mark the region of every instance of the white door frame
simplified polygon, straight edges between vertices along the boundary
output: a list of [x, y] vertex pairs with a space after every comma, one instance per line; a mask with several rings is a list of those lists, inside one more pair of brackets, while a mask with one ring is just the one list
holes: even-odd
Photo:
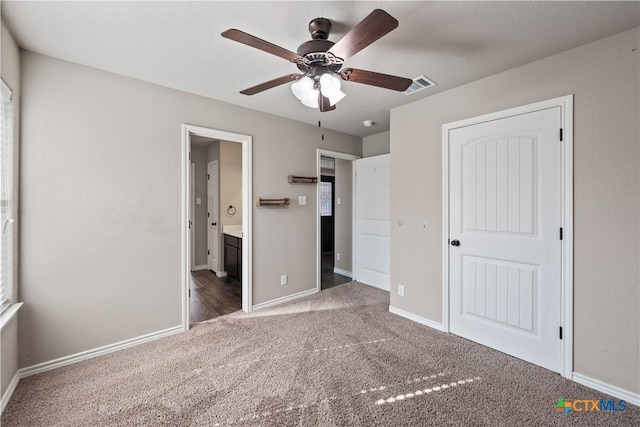
[[555, 107], [560, 107], [561, 113], [561, 126], [563, 131], [562, 152], [562, 222], [563, 227], [561, 292], [562, 296], [561, 311], [561, 324], [563, 328], [562, 351], [562, 375], [566, 378], [572, 379], [573, 365], [573, 95], [565, 96], [488, 114], [443, 125], [442, 174], [443, 215], [442, 254], [443, 258], [442, 271], [442, 322], [444, 331], [449, 332], [449, 205], [449, 155], [450, 133], [453, 129], [524, 114]]
[[317, 149], [316, 161], [316, 176], [318, 179], [318, 184], [316, 188], [316, 243], [317, 251], [316, 255], [317, 269], [317, 280], [316, 289], [319, 293], [321, 289], [321, 257], [322, 253], [321, 246], [321, 228], [320, 205], [320, 190], [321, 162], [321, 157], [331, 157], [337, 159], [347, 160], [352, 162], [352, 248], [352, 269], [353, 280], [356, 280], [355, 273], [355, 261], [356, 257], [355, 248], [355, 198], [355, 169], [353, 166], [353, 161], [361, 158], [361, 156], [346, 153], [331, 151], [323, 149]]
[[190, 161], [190, 183], [189, 187], [190, 191], [189, 198], [190, 199], [189, 204], [190, 212], [189, 210], [190, 230], [189, 236], [190, 242], [190, 269], [194, 271], [195, 265], [195, 163]]
[[234, 133], [192, 125], [182, 124], [182, 194], [181, 198], [182, 214], [182, 281], [181, 285], [182, 305], [182, 327], [184, 331], [188, 330], [190, 325], [189, 312], [189, 296], [190, 268], [191, 264], [189, 246], [190, 248], [189, 215], [190, 159], [191, 135], [199, 136], [214, 139], [242, 143], [242, 199], [244, 207], [242, 216], [243, 222], [242, 268], [243, 272], [242, 291], [242, 310], [249, 313], [252, 308], [252, 189], [252, 136]]
[[[217, 223], [220, 223], [220, 166], [219, 161], [217, 159], [207, 163], [207, 173], [208, 177], [207, 182], [207, 211], [212, 213], [213, 209], [209, 210], [209, 206], [217, 204], [217, 211], [213, 213]], [[222, 226], [220, 225], [216, 225], [216, 230], [217, 238], [213, 247], [210, 247], [209, 224], [212, 218], [207, 215], [207, 247], [208, 251], [207, 262], [207, 267], [211, 270], [215, 272], [218, 277], [225, 277], [227, 274], [222, 274], [222, 270], [220, 260], [221, 245], [220, 245]], [[213, 165], [215, 165], [216, 175], [215, 180], [216, 186], [212, 186], [212, 180], [209, 174], [209, 168]], [[209, 263], [209, 251], [214, 251], [213, 256], [214, 254], [215, 263], [210, 268]], [[211, 200], [211, 194], [213, 188], [215, 202]]]

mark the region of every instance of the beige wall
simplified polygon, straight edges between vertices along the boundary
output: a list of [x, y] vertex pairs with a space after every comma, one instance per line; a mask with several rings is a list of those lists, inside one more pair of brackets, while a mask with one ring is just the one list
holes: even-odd
[[390, 153], [390, 131], [384, 132], [368, 136], [363, 138], [363, 157], [368, 157]]
[[[20, 56], [18, 48], [10, 32], [5, 23], [1, 21], [0, 38], [0, 65], [1, 77], [13, 91], [12, 98], [14, 113], [14, 166], [15, 176], [19, 176], [19, 159], [20, 105], [21, 99]], [[0, 333], [1, 354], [0, 379], [0, 396], [4, 394], [6, 388], [18, 369], [18, 348], [17, 325], [19, 315], [16, 315], [5, 327]], [[21, 223], [17, 221], [14, 228], [14, 254], [19, 252], [17, 235]], [[14, 195], [15, 199], [14, 208], [17, 212], [19, 203], [18, 180], [14, 181]], [[15, 284], [19, 279], [18, 258], [16, 258], [13, 270]], [[17, 288], [14, 294], [14, 300], [18, 301], [21, 297]]]
[[[335, 267], [348, 272], [352, 272], [352, 166], [352, 161], [340, 159], [335, 159], [335, 195], [336, 203], [334, 211], [335, 213], [335, 236], [334, 240], [335, 244], [334, 257], [340, 252], [341, 260], [334, 259], [334, 264]], [[340, 198], [340, 204], [337, 204], [337, 198]]]
[[[577, 372], [636, 393], [640, 391], [640, 276], [639, 272], [640, 196], [640, 93], [639, 29], [634, 29], [397, 108], [391, 111], [392, 190], [391, 278], [393, 290], [399, 282], [405, 285], [405, 298], [391, 292], [391, 305], [435, 321], [441, 321], [442, 204], [441, 153], [443, 124], [496, 111], [574, 93], [574, 219], [575, 223], [574, 256], [574, 368]], [[396, 225], [400, 219], [405, 223], [401, 228]]]
[[[20, 366], [30, 365], [181, 325], [181, 124], [186, 123], [253, 136], [253, 194], [262, 197], [292, 196], [293, 190], [286, 177], [294, 171], [314, 176], [317, 148], [360, 154], [362, 139], [324, 129], [325, 141], [318, 139], [316, 127], [28, 52], [23, 52], [22, 210], [21, 295], [25, 302], [19, 324]], [[253, 299], [255, 304], [315, 288], [316, 280], [315, 233], [315, 200], [308, 199], [309, 205], [277, 209], [253, 207]], [[279, 286], [281, 274], [289, 274], [288, 286]]]
[[[241, 225], [243, 205], [242, 200], [242, 144], [236, 142], [224, 141], [220, 141], [220, 212], [219, 216], [221, 225], [220, 232], [225, 225]], [[233, 216], [226, 213], [229, 206], [235, 206], [236, 212]]]
[[191, 157], [192, 161], [195, 165], [195, 198], [201, 198], [201, 205], [195, 204], [194, 226], [195, 266], [207, 265], [207, 215], [208, 211], [207, 178], [207, 167], [208, 161], [207, 154], [207, 147], [201, 146], [192, 146], [191, 151]]

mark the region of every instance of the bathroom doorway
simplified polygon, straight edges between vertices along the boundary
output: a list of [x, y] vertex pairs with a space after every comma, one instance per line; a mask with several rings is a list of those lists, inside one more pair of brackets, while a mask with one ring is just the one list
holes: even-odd
[[239, 310], [250, 311], [251, 303], [251, 233], [251, 193], [250, 189], [251, 137], [183, 124], [183, 145], [185, 149], [185, 189], [189, 189], [184, 205], [187, 227], [183, 241], [184, 255], [183, 306], [183, 326], [186, 331], [190, 324], [210, 319]]

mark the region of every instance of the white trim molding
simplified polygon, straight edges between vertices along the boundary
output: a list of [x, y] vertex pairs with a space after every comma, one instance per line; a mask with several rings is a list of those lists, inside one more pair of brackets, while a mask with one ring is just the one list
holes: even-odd
[[0, 416], [6, 407], [12, 396], [21, 378], [19, 369], [14, 375], [12, 379], [8, 385], [1, 399], [0, 408]]
[[442, 332], [445, 332], [442, 324], [426, 318], [416, 315], [395, 307], [389, 305], [389, 312], [410, 320], [421, 324]]
[[353, 272], [349, 271], [335, 267], [334, 268], [334, 273], [342, 275], [347, 277], [352, 278], [352, 273]]
[[592, 378], [585, 375], [574, 372], [572, 376], [572, 380], [580, 384], [593, 389], [623, 400], [636, 406], [640, 406], [640, 394], [632, 392], [610, 384]]
[[449, 174], [449, 137], [450, 131], [456, 128], [463, 127], [556, 107], [560, 107], [561, 115], [561, 127], [563, 131], [562, 143], [562, 218], [561, 223], [563, 228], [561, 293], [562, 297], [560, 326], [563, 326], [562, 355], [562, 364], [561, 373], [564, 378], [572, 379], [573, 375], [573, 94], [564, 96], [446, 124], [442, 125], [442, 285], [442, 323], [444, 332], [449, 332]]
[[182, 281], [181, 285], [182, 303], [182, 327], [185, 332], [190, 328], [189, 304], [190, 258], [190, 236], [188, 224], [189, 220], [188, 215], [190, 180], [190, 139], [192, 135], [214, 139], [242, 143], [242, 198], [243, 204], [246, 208], [242, 210], [242, 231], [243, 235], [242, 254], [242, 310], [249, 313], [252, 309], [252, 216], [253, 212], [252, 191], [252, 136], [240, 134], [204, 127], [186, 124], [182, 124], [182, 222], [181, 226], [182, 232]]
[[20, 369], [19, 371], [21, 379], [37, 374], [80, 362], [89, 359], [104, 355], [169, 336], [182, 332], [182, 325], [174, 327], [118, 342], [104, 346], [74, 354]]
[[18, 311], [23, 304], [22, 302], [18, 303], [15, 303], [5, 309], [0, 316], [0, 332], [5, 328], [5, 326], [9, 324], [13, 318], [17, 315]]
[[10, 101], [12, 100], [13, 92], [13, 90], [7, 84], [4, 80], [5, 79], [0, 79], [1, 90], [4, 95], [8, 97]]
[[208, 268], [206, 264], [202, 265], [197, 265], [193, 267], [192, 271], [208, 270], [206, 269]]
[[275, 306], [291, 301], [298, 299], [315, 294], [319, 291], [316, 288], [304, 291], [290, 295], [278, 298], [262, 303], [254, 305], [251, 309], [256, 310], [263, 309]]
[[93, 358], [101, 356], [128, 348], [183, 332], [183, 327], [181, 325], [140, 336], [104, 346], [63, 357], [24, 368], [19, 369], [15, 374], [1, 398], [0, 414], [2, 413], [12, 396], [20, 380], [33, 375], [45, 372]]

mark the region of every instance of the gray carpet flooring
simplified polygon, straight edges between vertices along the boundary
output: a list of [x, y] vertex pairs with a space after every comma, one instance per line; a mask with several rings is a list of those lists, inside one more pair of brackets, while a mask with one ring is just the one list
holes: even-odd
[[629, 405], [625, 412], [571, 412], [565, 415], [554, 409], [557, 399], [612, 399], [606, 395], [574, 383], [546, 370], [455, 336], [442, 333], [389, 313], [389, 294], [358, 283], [349, 283], [294, 302], [249, 314], [235, 313], [196, 325], [188, 332], [27, 378], [20, 382], [2, 417], [2, 426], [394, 426], [476, 425], [499, 426], [548, 425], [640, 425], [640, 409]]

